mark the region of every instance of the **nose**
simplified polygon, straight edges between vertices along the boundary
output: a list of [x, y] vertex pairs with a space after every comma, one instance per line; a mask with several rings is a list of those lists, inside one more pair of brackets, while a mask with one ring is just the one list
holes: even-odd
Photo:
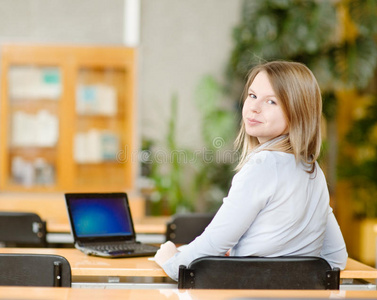
[[250, 104], [250, 109], [252, 112], [259, 113], [261, 112], [261, 103], [259, 101], [255, 100], [256, 101], [252, 101]]

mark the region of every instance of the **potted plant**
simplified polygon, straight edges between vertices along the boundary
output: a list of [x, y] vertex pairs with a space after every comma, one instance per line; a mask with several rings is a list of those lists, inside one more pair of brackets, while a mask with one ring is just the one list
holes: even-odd
[[[236, 134], [235, 127], [237, 116], [233, 108], [222, 107], [221, 102], [223, 93], [221, 85], [211, 76], [207, 75], [200, 80], [196, 92], [195, 101], [201, 116], [201, 129], [202, 143], [189, 149], [185, 149], [178, 145], [176, 134], [176, 130], [178, 118], [178, 95], [172, 95], [170, 115], [166, 137], [162, 142], [144, 140], [145, 150], [149, 152], [148, 163], [143, 164], [146, 176], [151, 184], [151, 191], [148, 195], [151, 214], [164, 215], [169, 215], [179, 212], [193, 211], [198, 212], [209, 212], [216, 211], [220, 205], [230, 186], [235, 161], [234, 152], [229, 145], [233, 141]], [[222, 155], [225, 150], [228, 156]]]

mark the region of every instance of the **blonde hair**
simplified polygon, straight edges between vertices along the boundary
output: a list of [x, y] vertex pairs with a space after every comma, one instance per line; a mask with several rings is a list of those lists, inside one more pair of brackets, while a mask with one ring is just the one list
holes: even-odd
[[[303, 64], [295, 62], [279, 61], [273, 61], [258, 65], [250, 71], [244, 91], [243, 98], [245, 102], [247, 95], [247, 91], [256, 76], [260, 72], [265, 71], [276, 96], [280, 101], [288, 126], [288, 134], [263, 150], [280, 151], [294, 154], [297, 162], [301, 162], [308, 167], [308, 172], [311, 173], [315, 171], [315, 163], [320, 153], [321, 143], [321, 131], [322, 101], [321, 93], [316, 79], [311, 71]], [[241, 127], [235, 143], [236, 149], [240, 151], [240, 160], [236, 168], [238, 170], [244, 165], [247, 159], [247, 155], [259, 145], [257, 138], [247, 135], [243, 121], [241, 121]]]

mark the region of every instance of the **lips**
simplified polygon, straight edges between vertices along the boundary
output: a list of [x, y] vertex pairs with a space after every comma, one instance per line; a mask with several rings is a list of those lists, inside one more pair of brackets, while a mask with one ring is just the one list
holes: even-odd
[[246, 118], [247, 122], [248, 125], [252, 126], [261, 124], [263, 123], [255, 119], [250, 118]]

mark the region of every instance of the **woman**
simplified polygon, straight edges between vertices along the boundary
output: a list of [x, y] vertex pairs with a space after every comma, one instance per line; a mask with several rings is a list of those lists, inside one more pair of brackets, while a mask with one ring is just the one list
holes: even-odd
[[332, 266], [344, 269], [348, 256], [342, 235], [329, 203], [329, 195], [325, 177], [317, 162], [321, 145], [321, 128], [322, 100], [317, 81], [311, 71], [301, 63], [276, 61], [259, 65], [251, 70], [246, 84], [241, 127], [236, 143], [237, 147], [241, 152], [240, 160], [228, 195], [214, 218], [203, 233], [179, 252], [171, 241], [163, 244], [155, 257], [156, 261], [172, 279], [177, 280], [179, 265], [187, 265], [196, 258], [209, 255], [256, 256], [286, 256], [290, 255], [311, 256], [320, 256], [327, 260]]

